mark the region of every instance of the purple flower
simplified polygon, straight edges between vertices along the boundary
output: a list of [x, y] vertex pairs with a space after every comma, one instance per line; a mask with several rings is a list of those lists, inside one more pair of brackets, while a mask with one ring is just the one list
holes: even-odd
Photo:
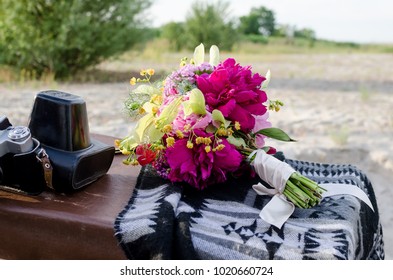
[[166, 96], [181, 95], [185, 94], [192, 89], [196, 87], [196, 79], [197, 75], [204, 73], [208, 73], [212, 72], [213, 68], [210, 64], [206, 63], [202, 63], [204, 64], [198, 65], [188, 64], [182, 67], [178, 70], [173, 72], [170, 76], [168, 76], [165, 82], [164, 95], [164, 100]]
[[252, 74], [251, 67], [243, 67], [236, 63], [235, 59], [229, 58], [218, 65], [211, 74], [203, 73], [197, 77], [196, 82], [198, 87], [203, 93], [210, 112], [216, 109], [220, 110], [227, 119], [239, 122], [244, 132], [249, 132], [255, 127], [255, 119], [253, 115], [262, 115], [267, 111], [266, 106], [262, 104], [267, 100], [267, 96], [265, 92], [260, 89], [261, 84], [266, 78], [258, 74]]

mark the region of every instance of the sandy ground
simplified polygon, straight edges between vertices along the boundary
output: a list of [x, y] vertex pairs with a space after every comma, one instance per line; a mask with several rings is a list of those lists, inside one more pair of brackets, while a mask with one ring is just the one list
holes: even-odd
[[[358, 166], [368, 175], [375, 189], [384, 233], [386, 259], [393, 259], [393, 178], [393, 77], [391, 70], [393, 55], [380, 55], [340, 54], [336, 55], [281, 55], [266, 59], [266, 63], [242, 62], [252, 65], [254, 70], [263, 73], [270, 68], [272, 72], [272, 80], [269, 87], [268, 94], [271, 99], [280, 99], [286, 104], [279, 113], [271, 112], [270, 119], [274, 126], [282, 128], [299, 142], [293, 143], [273, 143], [279, 150], [283, 150], [287, 157], [303, 160], [332, 163], [346, 163]], [[130, 122], [124, 111], [124, 101], [130, 89], [128, 80], [121, 83], [101, 84], [28, 84], [20, 85], [0, 84], [0, 115], [6, 115], [14, 125], [27, 124], [35, 94], [42, 90], [57, 89], [81, 96], [86, 101], [91, 132], [100, 133], [121, 137], [126, 136], [131, 127]]]

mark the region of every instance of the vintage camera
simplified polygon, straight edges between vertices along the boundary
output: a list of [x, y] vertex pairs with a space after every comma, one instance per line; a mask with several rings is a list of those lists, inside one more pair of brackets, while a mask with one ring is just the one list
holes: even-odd
[[58, 91], [46, 91], [37, 93], [28, 126], [12, 126], [7, 117], [0, 115], [0, 183], [1, 187], [32, 194], [40, 194], [47, 186], [61, 192], [70, 192], [85, 187], [107, 173], [112, 163], [115, 152], [115, 148], [90, 137], [86, 108], [86, 104], [81, 97], [71, 94]]
[[[7, 117], [3, 116], [0, 116], [0, 185], [11, 188], [15, 190], [22, 191], [32, 194], [37, 194], [43, 191], [46, 185], [45, 176], [45, 167], [42, 160], [43, 156], [46, 155], [40, 144], [40, 142], [32, 137], [29, 128], [24, 126], [12, 126]], [[48, 165], [46, 166], [49, 168], [52, 166]]]
[[107, 173], [112, 163], [115, 152], [115, 148], [90, 137], [86, 106], [85, 101], [79, 96], [59, 91], [50, 90], [41, 92], [36, 95], [28, 126], [33, 137], [39, 140], [48, 155], [53, 168], [53, 173], [52, 184], [55, 190], [62, 192], [70, 192], [81, 188], [88, 185]]

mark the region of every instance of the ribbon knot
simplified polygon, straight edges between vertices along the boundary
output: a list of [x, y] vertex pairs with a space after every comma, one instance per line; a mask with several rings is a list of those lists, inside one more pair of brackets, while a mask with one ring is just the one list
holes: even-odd
[[261, 211], [259, 215], [263, 220], [279, 228], [285, 223], [292, 214], [294, 212], [295, 208], [294, 204], [290, 202], [286, 199], [286, 196], [282, 194], [283, 193], [276, 189], [269, 189], [264, 186], [260, 183], [256, 184], [258, 185], [253, 185], [253, 189], [260, 195], [266, 195], [273, 196], [272, 198], [265, 206]]

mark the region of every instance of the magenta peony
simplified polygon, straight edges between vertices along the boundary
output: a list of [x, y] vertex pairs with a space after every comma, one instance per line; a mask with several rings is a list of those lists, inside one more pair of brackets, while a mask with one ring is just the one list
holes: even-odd
[[229, 58], [217, 66], [211, 74], [204, 73], [197, 77], [196, 83], [198, 87], [204, 94], [209, 111], [216, 109], [220, 110], [226, 119], [239, 122], [241, 126], [241, 130], [247, 133], [251, 131], [255, 125], [255, 117], [252, 115], [262, 115], [266, 113], [267, 109], [263, 103], [268, 100], [265, 92], [260, 89], [261, 85], [266, 78], [258, 74], [252, 74], [251, 67], [243, 67], [236, 63], [235, 59]]
[[[236, 171], [239, 167], [242, 161], [242, 156], [225, 138], [219, 143], [225, 146], [222, 150], [212, 151], [206, 151], [206, 144], [197, 144], [194, 140], [192, 148], [187, 147], [187, 139], [178, 139], [173, 146], [166, 149], [166, 157], [170, 170], [168, 175], [168, 179], [174, 182], [186, 182], [194, 187], [202, 190], [213, 183], [221, 183], [227, 181], [227, 173]], [[197, 136], [210, 138], [213, 142], [214, 135], [206, 133], [201, 130], [195, 130], [194, 132]]]

